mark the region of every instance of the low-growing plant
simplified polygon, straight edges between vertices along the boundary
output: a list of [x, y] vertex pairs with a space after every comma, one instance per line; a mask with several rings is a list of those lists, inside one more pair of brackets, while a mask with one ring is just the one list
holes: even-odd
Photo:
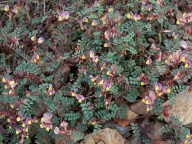
[[[192, 57], [191, 32], [192, 14], [188, 5], [184, 8], [178, 1], [156, 0], [123, 0], [109, 1], [101, 0], [97, 1], [73, 0], [60, 1], [54, 0], [27, 0], [29, 1], [19, 0], [16, 1], [9, 0], [0, 2], [0, 14], [1, 18], [0, 29], [0, 76], [1, 80], [0, 85], [0, 140], [4, 143], [56, 143], [59, 141], [62, 143], [75, 143], [82, 139], [86, 133], [92, 132], [102, 128], [102, 124], [115, 118], [126, 118], [126, 105], [119, 106], [115, 100], [123, 100], [129, 105], [137, 101], [142, 100], [147, 106], [148, 115], [153, 115], [159, 117], [163, 116], [161, 105], [165, 100], [173, 98], [178, 93], [191, 84], [192, 70]], [[172, 125], [176, 142], [188, 142], [192, 139], [188, 129], [176, 124], [173, 118], [170, 124], [165, 124], [161, 131], [169, 133]], [[132, 124], [135, 141], [142, 141], [140, 136], [138, 124]], [[143, 91], [149, 91], [147, 96], [141, 98]]]

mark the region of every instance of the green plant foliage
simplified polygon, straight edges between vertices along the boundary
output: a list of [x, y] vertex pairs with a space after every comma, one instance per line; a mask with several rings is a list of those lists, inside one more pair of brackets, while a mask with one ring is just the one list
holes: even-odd
[[[177, 142], [184, 143], [187, 134], [191, 136], [187, 128], [178, 123], [173, 117], [167, 123], [163, 118], [162, 109], [162, 105], [165, 101], [173, 98], [183, 90], [191, 86], [192, 71], [191, 30], [192, 16], [188, 2], [181, 4], [177, 1], [157, 0], [144, 0], [140, 1], [134, 0], [117, 0], [113, 1], [101, 0], [88, 1], [84, 0], [42, 0], [8, 0], [0, 2], [0, 120], [0, 143], [53, 143], [57, 140], [67, 144], [80, 142], [86, 134], [102, 129], [105, 122], [116, 120], [119, 125], [122, 120], [127, 120], [126, 116], [131, 105], [138, 102], [143, 101], [148, 111], [146, 115], [139, 115], [131, 125], [134, 138], [134, 143], [153, 143], [150, 139], [142, 137], [140, 133], [140, 121], [145, 122], [143, 118], [150, 118], [145, 121], [153, 119], [160, 121], [163, 125], [161, 132], [165, 134], [172, 133], [171, 138]], [[180, 133], [176, 132], [180, 129]], [[122, 104], [118, 103], [121, 100]]]

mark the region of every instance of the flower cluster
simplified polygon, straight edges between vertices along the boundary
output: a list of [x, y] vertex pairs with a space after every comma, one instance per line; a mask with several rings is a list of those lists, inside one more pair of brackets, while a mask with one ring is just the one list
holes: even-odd
[[90, 51], [90, 55], [89, 55], [93, 62], [97, 63], [99, 61], [99, 57], [95, 55], [96, 54], [92, 51]]
[[9, 94], [10, 95], [14, 95], [15, 92], [14, 89], [17, 84], [13, 78], [7, 78], [3, 77], [2, 80], [3, 83], [5, 83], [4, 87], [5, 89], [9, 89], [8, 95]]
[[20, 123], [21, 123], [21, 128], [16, 128], [16, 135], [21, 134], [21, 138], [20, 142], [23, 143], [24, 139], [25, 138], [29, 138], [29, 127], [32, 123], [36, 123], [39, 121], [35, 118], [27, 117], [29, 118], [27, 118], [20, 116], [16, 118], [16, 121]]
[[192, 143], [192, 135], [191, 134], [187, 134], [186, 137], [186, 138], [183, 143], [184, 144], [188, 144]]
[[176, 24], [181, 25], [183, 26], [185, 23], [189, 23], [192, 22], [192, 13], [183, 13], [182, 17], [183, 18], [177, 19]]
[[51, 96], [55, 94], [55, 91], [52, 85], [50, 83], [49, 86], [47, 93], [49, 93], [47, 94]]
[[52, 119], [52, 114], [50, 113], [44, 113], [42, 118], [41, 119], [40, 129], [41, 128], [47, 129], [45, 130], [48, 131], [51, 129], [52, 129], [53, 125], [52, 127], [51, 117]]
[[168, 87], [164, 87], [159, 83], [155, 83], [154, 87], [155, 91], [151, 90], [150, 92], [149, 90], [149, 94], [147, 97], [146, 95], [144, 99], [142, 99], [142, 102], [146, 104], [147, 105], [147, 109], [145, 110], [149, 111], [152, 110], [153, 104], [155, 100], [157, 97], [157, 96], [161, 96], [165, 93], [167, 93], [167, 94], [171, 92], [171, 89]]
[[149, 94], [147, 97], [146, 95], [144, 99], [142, 99], [142, 102], [146, 104], [147, 106], [146, 112], [147, 111], [148, 111], [152, 110], [153, 104], [156, 98], [156, 96], [155, 92], [151, 90], [150, 92], [149, 90]]
[[71, 95], [76, 97], [79, 103], [81, 103], [84, 99], [85, 101], [85, 97], [84, 96], [80, 94], [76, 94], [75, 92], [71, 92]]
[[155, 91], [158, 96], [161, 96], [165, 93], [170, 93], [171, 91], [172, 90], [168, 87], [164, 87], [159, 83], [156, 82], [154, 88], [155, 86]]
[[60, 124], [60, 127], [55, 127], [54, 132], [56, 134], [65, 134], [70, 135], [71, 131], [70, 131], [67, 129], [68, 123], [64, 121]]
[[173, 67], [175, 66], [173, 65], [176, 65], [180, 63], [185, 63], [185, 68], [190, 68], [191, 67], [191, 63], [187, 57], [187, 54], [183, 54], [181, 50], [181, 49], [177, 50], [176, 52], [172, 52], [169, 56], [169, 58], [165, 60], [165, 63]]
[[128, 20], [129, 19], [132, 19], [136, 21], [140, 20], [141, 18], [142, 17], [138, 14], [134, 14], [130, 11], [127, 15]]
[[40, 59], [39, 55], [35, 53], [32, 57], [31, 60], [31, 62], [36, 63], [37, 63]]
[[149, 81], [148, 79], [144, 73], [143, 73], [137, 78], [136, 79], [136, 80], [141, 81], [140, 84], [140, 85], [144, 86], [142, 85], [146, 85], [150, 82]]
[[60, 22], [65, 20], [66, 22], [69, 18], [69, 12], [67, 11], [61, 11], [63, 12], [58, 12], [58, 21], [60, 21]]

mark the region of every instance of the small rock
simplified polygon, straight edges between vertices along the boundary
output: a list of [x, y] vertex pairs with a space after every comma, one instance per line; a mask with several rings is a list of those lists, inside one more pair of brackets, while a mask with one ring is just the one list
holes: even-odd
[[79, 144], [96, 144], [94, 140], [94, 137], [90, 134], [89, 134], [85, 136], [84, 141], [83, 141]]
[[98, 130], [97, 132], [89, 134], [85, 137], [84, 141], [83, 141], [79, 144], [98, 144], [100, 142], [102, 144], [101, 142], [103, 142], [105, 144], [127, 144], [127, 141], [115, 130], [110, 129], [108, 128], [104, 128], [106, 129]]
[[[172, 114], [177, 117], [178, 117], [182, 124], [183, 125], [188, 125], [186, 126], [191, 127], [192, 125], [192, 114], [191, 116], [192, 108], [192, 91], [190, 92], [189, 93], [188, 89], [186, 89], [184, 90], [178, 94], [177, 94], [175, 98], [172, 99], [174, 100], [170, 100], [164, 103], [162, 106], [167, 107], [169, 106], [169, 110], [170, 114]], [[164, 119], [167, 120], [169, 119]]]
[[128, 125], [134, 121], [135, 119], [136, 118], [137, 118], [139, 114], [136, 113], [131, 110], [128, 110], [126, 115], [126, 119], [113, 118], [115, 119], [113, 120], [121, 126], [124, 127]]
[[96, 144], [106, 144], [102, 141], [101, 141]]
[[134, 112], [138, 114], [146, 114], [149, 112], [146, 111], [147, 107], [148, 106], [141, 101], [139, 101], [134, 103], [130, 106], [130, 109]]

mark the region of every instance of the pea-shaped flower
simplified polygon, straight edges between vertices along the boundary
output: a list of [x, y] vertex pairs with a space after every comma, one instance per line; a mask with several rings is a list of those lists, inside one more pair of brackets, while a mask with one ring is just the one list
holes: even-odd
[[69, 12], [68, 11], [64, 11], [60, 13], [58, 13], [58, 21], [60, 21], [60, 22], [64, 20], [68, 20], [69, 18]]
[[4, 5], [3, 9], [5, 12], [9, 11], [9, 5]]
[[40, 37], [37, 42], [39, 43], [37, 44], [41, 44], [46, 40], [42, 37]]

